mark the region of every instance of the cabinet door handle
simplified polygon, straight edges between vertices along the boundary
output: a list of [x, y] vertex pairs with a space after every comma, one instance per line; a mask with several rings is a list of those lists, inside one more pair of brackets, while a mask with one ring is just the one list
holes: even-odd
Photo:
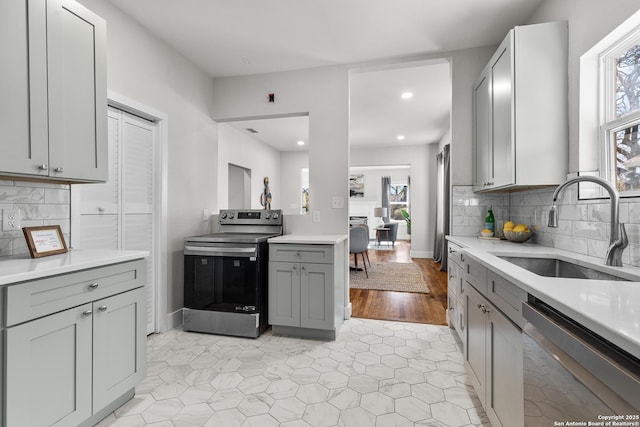
[[297, 265], [294, 265], [293, 268], [293, 270], [297, 270]]
[[449, 253], [453, 254], [458, 252], [456, 251], [458, 250], [452, 249], [454, 248], [449, 248]]
[[54, 172], [60, 173], [63, 172], [63, 168], [61, 167], [56, 167], [54, 170]]
[[103, 305], [98, 308], [99, 310], [99, 311], [103, 312], [107, 311], [108, 307], [105, 305]]
[[302, 270], [306, 270], [306, 266], [304, 264], [301, 268]]
[[95, 282], [89, 285], [89, 289], [93, 290], [98, 288], [99, 287], [99, 283]]
[[46, 164], [40, 164], [38, 167], [39, 170], [48, 170], [48, 165]]
[[82, 316], [84, 317], [88, 317], [92, 315], [92, 310], [87, 310], [83, 312], [82, 311]]

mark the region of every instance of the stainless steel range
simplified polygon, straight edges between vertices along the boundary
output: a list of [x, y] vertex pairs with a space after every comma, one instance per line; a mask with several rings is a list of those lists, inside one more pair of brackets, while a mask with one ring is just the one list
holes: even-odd
[[282, 234], [283, 228], [282, 214], [280, 210], [220, 210], [219, 233], [190, 237], [185, 240], [184, 253], [184, 301], [185, 305], [183, 324], [184, 330], [246, 337], [257, 337], [268, 328], [268, 248], [267, 239]]

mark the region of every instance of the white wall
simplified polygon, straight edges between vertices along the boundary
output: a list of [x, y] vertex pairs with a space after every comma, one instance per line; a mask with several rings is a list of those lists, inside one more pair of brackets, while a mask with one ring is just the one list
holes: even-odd
[[280, 152], [225, 123], [219, 123], [218, 128], [218, 203], [220, 209], [228, 208], [229, 195], [228, 190], [229, 186], [228, 165], [233, 164], [251, 170], [250, 209], [261, 209], [260, 196], [264, 189], [263, 179], [269, 177], [270, 188], [273, 196], [271, 208], [278, 209], [282, 206], [280, 196]]
[[[346, 203], [348, 195], [348, 80], [346, 67], [326, 67], [315, 69], [237, 77], [220, 78], [214, 79], [214, 90], [211, 114], [214, 119], [233, 119], [301, 113], [309, 113], [309, 155], [311, 211], [320, 211], [320, 222], [313, 223], [305, 216], [296, 222], [290, 221], [288, 232], [347, 234], [347, 216], [346, 209], [332, 209], [332, 196], [343, 197]], [[269, 103], [266, 96], [270, 93], [275, 93], [275, 103]]]
[[[309, 162], [309, 155], [307, 151], [284, 151], [280, 153], [280, 192], [279, 196], [281, 200], [281, 208], [286, 215], [299, 215], [301, 207], [301, 169], [308, 168]], [[310, 192], [310, 201], [313, 196]]]
[[[351, 166], [375, 166], [410, 164], [411, 186], [410, 192], [411, 202], [412, 228], [411, 234], [412, 256], [427, 258], [432, 257], [433, 247], [433, 227], [435, 223], [436, 166], [437, 144], [428, 145], [370, 149], [351, 148]], [[376, 172], [365, 177], [365, 200], [375, 200], [380, 191], [380, 175]], [[385, 173], [392, 176], [397, 173], [391, 174]], [[361, 171], [354, 171], [355, 174]]]
[[167, 265], [168, 285], [167, 307], [160, 307], [161, 314], [173, 312], [183, 307], [183, 239], [188, 236], [200, 234], [209, 231], [209, 224], [201, 221], [203, 209], [217, 211], [216, 177], [217, 125], [209, 116], [209, 105], [212, 95], [212, 84], [211, 79], [178, 53], [152, 36], [138, 24], [123, 14], [106, 0], [80, 0], [81, 3], [107, 20], [107, 44], [108, 90], [150, 107], [168, 116], [168, 142], [167, 165], [168, 180], [167, 197], [167, 246], [161, 260]]
[[579, 95], [580, 57], [601, 39], [634, 13], [640, 9], [640, 3], [636, 0], [619, 0], [613, 1], [591, 0], [544, 0], [537, 10], [530, 19], [530, 23], [567, 20], [569, 24], [568, 46], [569, 54], [568, 66], [569, 92], [569, 171], [574, 172], [579, 171], [579, 141], [578, 134], [579, 112]]

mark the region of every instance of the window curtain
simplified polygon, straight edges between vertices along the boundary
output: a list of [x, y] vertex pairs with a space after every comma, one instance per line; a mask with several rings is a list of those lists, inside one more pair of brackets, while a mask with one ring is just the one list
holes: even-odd
[[449, 232], [449, 216], [450, 196], [449, 192], [450, 184], [450, 146], [448, 143], [436, 157], [437, 165], [436, 217], [433, 257], [435, 261], [441, 263], [440, 270], [447, 271], [447, 242], [445, 237]]
[[382, 218], [385, 223], [389, 223], [389, 193], [390, 189], [391, 177], [389, 176], [382, 176], [381, 179], [381, 207], [387, 208], [387, 216]]

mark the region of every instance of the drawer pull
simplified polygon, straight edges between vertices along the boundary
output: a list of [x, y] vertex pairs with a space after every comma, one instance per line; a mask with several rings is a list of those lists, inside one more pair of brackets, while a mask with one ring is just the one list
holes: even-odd
[[87, 317], [91, 316], [92, 314], [92, 310], [87, 310], [83, 312], [82, 311], [82, 316]]
[[98, 308], [99, 310], [99, 311], [103, 312], [107, 311], [108, 307], [105, 305], [103, 305]]
[[449, 248], [449, 253], [452, 254], [457, 253], [457, 250], [453, 249], [454, 248]]
[[93, 290], [98, 288], [99, 287], [99, 283], [95, 282], [89, 285], [89, 289]]

